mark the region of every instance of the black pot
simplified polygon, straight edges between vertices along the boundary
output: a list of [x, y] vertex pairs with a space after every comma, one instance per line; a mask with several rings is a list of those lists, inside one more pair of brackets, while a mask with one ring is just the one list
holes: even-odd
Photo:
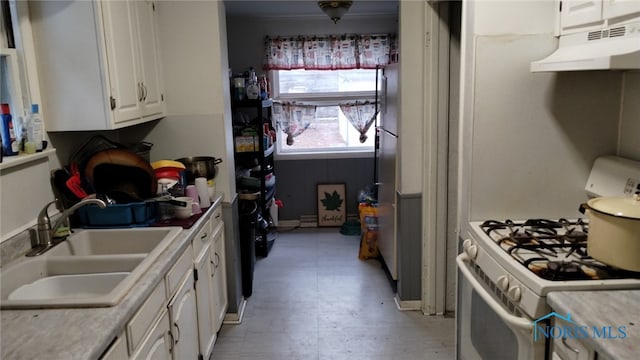
[[188, 184], [195, 184], [195, 178], [202, 177], [209, 179], [214, 179], [217, 173], [217, 164], [221, 163], [222, 159], [206, 156], [197, 156], [193, 157], [188, 157], [177, 159], [175, 160], [185, 165], [185, 171], [186, 179]]

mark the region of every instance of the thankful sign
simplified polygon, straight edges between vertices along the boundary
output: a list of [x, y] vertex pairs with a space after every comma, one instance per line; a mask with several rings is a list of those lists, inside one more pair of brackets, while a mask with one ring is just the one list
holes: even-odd
[[340, 226], [346, 221], [346, 205], [344, 199], [345, 198], [346, 186], [343, 184], [317, 184], [318, 210], [318, 226]]

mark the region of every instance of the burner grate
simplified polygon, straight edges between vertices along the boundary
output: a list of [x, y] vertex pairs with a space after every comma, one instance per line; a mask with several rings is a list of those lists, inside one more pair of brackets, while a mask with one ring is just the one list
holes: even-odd
[[581, 219], [572, 221], [562, 218], [557, 220], [541, 219], [532, 219], [520, 222], [488, 220], [481, 224], [482, 230], [504, 251], [521, 264], [540, 277], [551, 281], [564, 281], [602, 279], [640, 278], [640, 273], [636, 273], [617, 269], [602, 263], [590, 257], [587, 252], [587, 243], [588, 225]]

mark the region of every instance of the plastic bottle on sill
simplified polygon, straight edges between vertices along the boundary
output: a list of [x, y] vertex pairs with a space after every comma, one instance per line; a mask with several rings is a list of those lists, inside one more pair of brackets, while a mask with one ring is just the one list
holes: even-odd
[[251, 66], [250, 71], [250, 73], [247, 87], [246, 88], [246, 94], [248, 99], [254, 100], [259, 98], [260, 96], [260, 88], [258, 85], [258, 81], [257, 76], [255, 70]]
[[2, 122], [1, 127], [1, 132], [3, 148], [3, 155], [8, 156], [17, 155], [19, 150], [19, 145], [16, 134], [13, 120], [10, 111], [9, 104], [1, 104], [1, 118]]
[[40, 116], [39, 111], [39, 104], [31, 104], [31, 112], [28, 116], [26, 121], [28, 134], [27, 143], [32, 142], [35, 147], [35, 151], [39, 152], [43, 150], [43, 122]]

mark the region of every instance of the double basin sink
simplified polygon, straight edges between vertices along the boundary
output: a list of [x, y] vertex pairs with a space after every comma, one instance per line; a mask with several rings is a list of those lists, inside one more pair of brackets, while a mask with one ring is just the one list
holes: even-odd
[[178, 227], [161, 228], [95, 229], [78, 231], [42, 255], [23, 259], [3, 269], [0, 273], [0, 308], [5, 309], [75, 307], [106, 307], [118, 304], [140, 277], [145, 273], [158, 257], [171, 243], [182, 230]]

